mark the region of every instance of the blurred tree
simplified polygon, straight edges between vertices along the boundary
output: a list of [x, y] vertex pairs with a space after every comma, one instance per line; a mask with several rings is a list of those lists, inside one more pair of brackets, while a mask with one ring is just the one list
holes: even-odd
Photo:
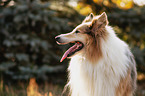
[[56, 43], [54, 37], [59, 34], [72, 30], [75, 25], [80, 22], [80, 20], [81, 16], [72, 8], [67, 5], [67, 1], [59, 3], [56, 1], [50, 0], [3, 0], [1, 1], [0, 2], [0, 74], [2, 75], [11, 77], [13, 79], [29, 79], [29, 78], [34, 76], [38, 78], [45, 79], [46, 79], [50, 78], [45, 75], [49, 73], [64, 72], [65, 68], [66, 65], [62, 64], [63, 65], [58, 65], [59, 60], [62, 52], [64, 48], [59, 47]]

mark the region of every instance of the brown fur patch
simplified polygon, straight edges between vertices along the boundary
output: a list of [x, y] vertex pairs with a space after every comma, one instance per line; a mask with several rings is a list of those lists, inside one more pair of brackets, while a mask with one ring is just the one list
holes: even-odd
[[90, 26], [89, 27], [89, 31], [90, 29], [89, 33], [86, 33], [90, 36], [88, 36], [88, 40], [86, 41], [88, 41], [86, 45], [86, 53], [88, 60], [92, 61], [94, 65], [94, 62], [97, 62], [102, 56], [102, 51], [101, 47], [103, 46], [101, 46], [103, 38], [105, 40], [106, 40], [108, 35], [108, 33], [105, 29], [105, 26], [108, 25], [108, 22], [106, 13], [102, 13], [98, 19], [94, 18], [93, 17], [92, 22]]
[[94, 33], [90, 33], [88, 37], [88, 40], [86, 41], [88, 41], [86, 45], [86, 49], [85, 52], [88, 59], [89, 60], [92, 62], [97, 62], [102, 56], [102, 54], [101, 43], [102, 45], [101, 41], [107, 39], [107, 33], [105, 29], [106, 28], [100, 28], [100, 30], [99, 28], [95, 34]]
[[132, 85], [133, 81], [132, 83], [131, 72], [131, 70], [129, 70], [127, 76], [126, 77], [121, 79], [119, 85], [116, 90], [116, 96], [133, 96], [133, 89]]

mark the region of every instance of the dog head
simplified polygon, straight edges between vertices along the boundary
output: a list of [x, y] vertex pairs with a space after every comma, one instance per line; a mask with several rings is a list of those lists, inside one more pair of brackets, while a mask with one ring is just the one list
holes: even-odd
[[96, 57], [96, 58], [101, 56], [102, 55], [100, 46], [101, 42], [101, 39], [105, 39], [107, 35], [107, 32], [105, 30], [105, 26], [109, 24], [108, 23], [107, 16], [105, 12], [102, 13], [102, 14], [98, 16], [94, 16], [92, 13], [87, 17], [83, 20], [83, 22], [79, 25], [71, 32], [66, 34], [62, 34], [55, 37], [56, 40], [58, 44], [64, 45], [65, 44], [71, 43], [75, 43], [75, 45], [68, 49], [64, 54], [61, 60], [61, 63], [66, 57], [70, 57], [80, 52], [81, 52], [87, 56], [88, 56], [88, 58], [92, 59], [92, 57]]

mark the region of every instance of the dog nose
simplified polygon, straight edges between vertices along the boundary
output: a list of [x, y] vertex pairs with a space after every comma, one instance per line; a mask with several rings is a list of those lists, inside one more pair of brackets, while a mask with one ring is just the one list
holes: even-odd
[[56, 41], [59, 41], [60, 37], [56, 36], [58, 37], [55, 37]]

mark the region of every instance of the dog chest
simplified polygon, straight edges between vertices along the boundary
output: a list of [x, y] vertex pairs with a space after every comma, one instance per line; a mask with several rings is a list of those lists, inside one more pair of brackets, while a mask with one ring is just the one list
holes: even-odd
[[70, 87], [72, 91], [72, 96], [114, 96], [115, 94], [115, 89], [118, 83], [119, 83], [120, 77], [115, 74], [114, 74], [112, 66], [106, 66], [105, 64], [101, 64], [105, 62], [101, 61], [97, 64], [95, 66], [84, 60], [76, 56], [72, 58], [68, 69], [69, 71], [69, 79]]

